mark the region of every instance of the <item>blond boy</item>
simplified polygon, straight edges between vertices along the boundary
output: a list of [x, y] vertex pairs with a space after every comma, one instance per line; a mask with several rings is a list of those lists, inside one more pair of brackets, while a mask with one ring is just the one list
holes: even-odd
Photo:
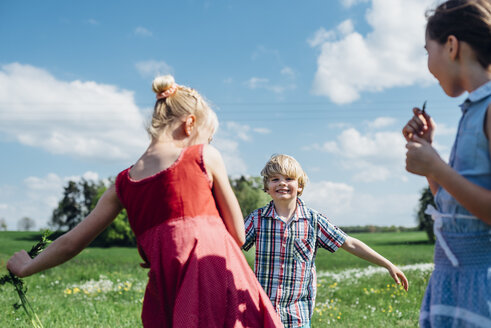
[[281, 154], [272, 156], [262, 171], [264, 190], [273, 198], [269, 204], [252, 212], [245, 220], [246, 241], [242, 249], [249, 250], [255, 243], [256, 247], [255, 273], [259, 281], [270, 298], [285, 327], [309, 327], [314, 307], [316, 292], [316, 280], [315, 257], [318, 246], [332, 252], [336, 251], [340, 247], [359, 257], [386, 268], [395, 281], [407, 290], [408, 282], [402, 271], [362, 242], [345, 234], [342, 230], [333, 225], [325, 216], [310, 208], [299, 198], [308, 180], [300, 165], [293, 157]]

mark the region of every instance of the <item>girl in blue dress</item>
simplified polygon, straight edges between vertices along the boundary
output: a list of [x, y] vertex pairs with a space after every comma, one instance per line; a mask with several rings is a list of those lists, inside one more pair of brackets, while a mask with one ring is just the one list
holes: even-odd
[[407, 141], [406, 168], [409, 172], [425, 176], [434, 195], [437, 208], [429, 207], [426, 212], [432, 215], [437, 239], [434, 256], [435, 268], [432, 274], [421, 306], [420, 327], [491, 327], [491, 145], [489, 141], [491, 136], [491, 0], [450, 0], [439, 5], [428, 18], [426, 30], [426, 45], [429, 71], [434, 75], [447, 95], [456, 97], [467, 91], [468, 97], [461, 106], [462, 114], [448, 164], [443, 161], [432, 146], [435, 125], [431, 117], [423, 110], [413, 108], [414, 115], [402, 130]]

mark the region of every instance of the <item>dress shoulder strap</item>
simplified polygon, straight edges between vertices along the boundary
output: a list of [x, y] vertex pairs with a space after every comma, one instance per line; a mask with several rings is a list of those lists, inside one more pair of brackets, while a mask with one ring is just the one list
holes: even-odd
[[209, 176], [205, 165], [204, 160], [203, 154], [204, 144], [199, 144], [190, 146], [185, 149], [181, 160], [184, 165], [197, 165], [201, 171], [205, 176], [211, 188], [212, 183]]

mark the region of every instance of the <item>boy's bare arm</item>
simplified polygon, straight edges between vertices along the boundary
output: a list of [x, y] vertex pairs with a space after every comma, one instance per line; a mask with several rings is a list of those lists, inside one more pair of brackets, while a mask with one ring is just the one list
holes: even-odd
[[388, 260], [367, 245], [361, 241], [348, 235], [341, 248], [356, 256], [375, 264], [386, 268], [396, 283], [402, 285], [407, 292], [408, 289], [408, 282], [403, 272]]

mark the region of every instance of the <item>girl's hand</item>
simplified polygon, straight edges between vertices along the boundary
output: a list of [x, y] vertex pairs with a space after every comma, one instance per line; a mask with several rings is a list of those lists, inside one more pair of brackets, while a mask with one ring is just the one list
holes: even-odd
[[31, 258], [25, 250], [20, 250], [22, 251], [17, 252], [8, 260], [7, 265], [7, 269], [12, 273], [20, 278], [25, 277], [29, 275], [26, 271], [25, 273], [26, 268], [32, 260]]
[[433, 120], [429, 115], [418, 108], [413, 108], [414, 115], [403, 128], [402, 132], [405, 138], [408, 142], [413, 140], [413, 136], [418, 136], [426, 141], [431, 144], [433, 140], [436, 125]]
[[387, 268], [391, 276], [397, 284], [400, 284], [407, 292], [409, 286], [408, 281], [406, 277], [402, 271], [397, 267], [393, 265], [392, 265]]
[[442, 161], [435, 149], [431, 145], [427, 140], [419, 137], [415, 135], [412, 136], [412, 141], [409, 141], [406, 145], [407, 150], [406, 155], [406, 170], [412, 173], [424, 176], [429, 177], [433, 171], [433, 167], [438, 161]]

